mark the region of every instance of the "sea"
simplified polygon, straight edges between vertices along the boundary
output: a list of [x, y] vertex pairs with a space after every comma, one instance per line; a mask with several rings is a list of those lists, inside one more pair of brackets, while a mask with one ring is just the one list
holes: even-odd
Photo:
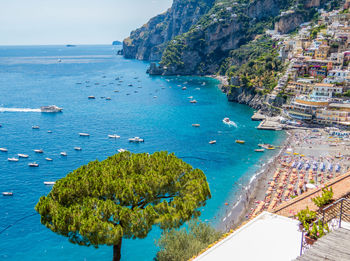
[[[259, 143], [281, 144], [285, 137], [284, 133], [256, 130], [258, 123], [250, 120], [254, 110], [245, 105], [228, 102], [226, 95], [220, 91], [218, 81], [208, 77], [152, 76], [146, 74], [147, 62], [125, 59], [117, 54], [118, 47], [107, 45], [85, 45], [69, 47], [63, 46], [0, 46], [0, 147], [7, 148], [9, 152], [0, 152], [0, 192], [13, 192], [13, 197], [0, 196], [0, 260], [48, 260], [52, 261], [67, 260], [112, 260], [112, 247], [102, 246], [98, 248], [78, 246], [68, 242], [67, 238], [55, 234], [40, 223], [40, 216], [35, 212], [34, 208], [40, 197], [49, 193], [52, 187], [44, 185], [44, 181], [56, 181], [80, 166], [96, 159], [102, 160], [116, 153], [121, 148], [137, 153], [163, 150], [174, 153], [194, 167], [203, 170], [209, 182], [212, 197], [201, 210], [201, 220], [217, 226], [259, 169], [277, 151], [253, 152]], [[155, 227], [145, 239], [124, 239], [122, 245], [122, 260], [152, 260], [158, 251], [155, 243], [161, 234], [160, 228]], [[40, 106], [55, 105], [63, 108], [63, 113], [40, 113]], [[30, 155], [28, 159], [20, 158], [18, 162], [9, 162], [7, 158], [16, 157], [18, 153]], [[129, 143], [128, 139], [136, 136], [143, 138], [145, 142], [139, 144]], [[32, 168], [27, 165], [32, 162], [38, 163], [40, 167]], [[111, 134], [120, 135], [119, 139], [107, 138]], [[236, 139], [245, 140], [245, 144], [235, 144]], [[225, 116], [231, 120], [231, 125], [223, 122]], [[43, 149], [43, 154], [34, 153], [34, 149]], [[90, 137], [81, 137], [78, 133], [89, 133]], [[81, 147], [82, 151], [76, 151], [73, 147]], [[36, 124], [41, 129], [31, 129]], [[216, 140], [216, 144], [208, 144], [212, 140]], [[61, 156], [60, 152], [66, 152], [67, 156]], [[200, 128], [191, 126], [200, 123]], [[45, 157], [53, 158], [49, 163]], [[198, 103], [190, 103], [194, 98]], [[87, 98], [95, 95], [95, 99]]]

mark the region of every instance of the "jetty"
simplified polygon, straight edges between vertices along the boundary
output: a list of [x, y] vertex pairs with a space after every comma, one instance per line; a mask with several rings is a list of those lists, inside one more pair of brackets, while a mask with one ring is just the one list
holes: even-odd
[[261, 114], [260, 110], [256, 112], [255, 112], [253, 116], [251, 118], [252, 121], [262, 121], [266, 119], [266, 116], [262, 114]]
[[277, 117], [266, 117], [266, 119], [265, 119], [261, 122], [257, 128], [260, 130], [273, 130], [277, 131], [278, 130], [282, 130], [284, 126], [278, 121]]

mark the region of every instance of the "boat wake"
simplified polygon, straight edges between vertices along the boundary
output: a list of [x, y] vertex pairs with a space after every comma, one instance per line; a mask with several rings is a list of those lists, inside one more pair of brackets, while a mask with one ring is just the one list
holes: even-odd
[[23, 108], [8, 108], [0, 107], [0, 112], [41, 112], [41, 110], [39, 109]]
[[224, 123], [230, 126], [232, 126], [236, 128], [237, 128], [237, 124], [233, 121], [231, 121], [225, 122], [224, 120]]

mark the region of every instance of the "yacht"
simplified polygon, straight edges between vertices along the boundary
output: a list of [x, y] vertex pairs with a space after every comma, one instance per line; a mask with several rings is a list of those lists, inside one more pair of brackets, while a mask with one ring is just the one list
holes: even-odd
[[115, 134], [111, 134], [113, 135], [108, 135], [109, 138], [114, 138], [115, 139], [120, 138], [120, 136]]
[[216, 144], [216, 140], [212, 140], [208, 143], [211, 144]]
[[74, 150], [79, 151], [83, 150], [82, 149], [81, 147], [74, 147]]
[[230, 119], [228, 118], [224, 118], [223, 121], [225, 123], [230, 123]]
[[32, 126], [32, 129], [40, 129], [40, 126], [36, 125]]
[[127, 151], [125, 149], [121, 148], [117, 150], [119, 151], [117, 152], [121, 153]]
[[197, 103], [197, 101], [195, 100], [191, 100], [190, 103]]
[[8, 152], [8, 149], [4, 148], [0, 148], [0, 151], [3, 152]]
[[67, 153], [65, 152], [61, 152], [60, 155], [63, 156], [67, 156]]
[[2, 192], [2, 195], [5, 196], [13, 196], [13, 192]]
[[111, 98], [110, 97], [106, 97], [106, 100], [111, 100]]
[[31, 167], [39, 167], [39, 164], [35, 162], [31, 163], [29, 163], [28, 166]]
[[45, 160], [50, 161], [54, 161], [50, 158], [45, 158]]
[[192, 127], [200, 127], [200, 124], [192, 124]]
[[129, 142], [140, 143], [140, 142], [144, 142], [144, 139], [142, 139], [139, 137], [135, 137], [133, 138], [129, 138]]
[[18, 154], [18, 157], [21, 158], [27, 158], [30, 156], [26, 154]]
[[95, 96], [88, 96], [88, 99], [95, 99]]
[[43, 153], [43, 150], [41, 149], [35, 149], [34, 152], [37, 153]]
[[14, 162], [18, 162], [20, 160], [17, 158], [8, 158], [8, 161]]
[[187, 88], [186, 87], [182, 87], [182, 90], [186, 90]]
[[79, 136], [87, 137], [91, 135], [87, 133], [79, 133]]
[[45, 180], [44, 185], [55, 185], [56, 182], [50, 181], [46, 181]]
[[239, 144], [245, 144], [245, 141], [243, 140], [236, 140], [235, 142]]
[[52, 105], [48, 106], [43, 106], [39, 109], [41, 109], [41, 112], [50, 113], [55, 113], [60, 112], [64, 109], [62, 108], [61, 108], [55, 105]]

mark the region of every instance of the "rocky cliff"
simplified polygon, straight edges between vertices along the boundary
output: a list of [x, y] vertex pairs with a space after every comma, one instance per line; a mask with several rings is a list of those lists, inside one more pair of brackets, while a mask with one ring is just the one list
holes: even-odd
[[166, 43], [178, 35], [185, 33], [190, 30], [191, 27], [198, 22], [203, 15], [211, 8], [215, 0], [174, 0], [172, 7], [164, 13], [153, 18], [142, 27], [131, 32], [130, 36], [123, 41], [123, 53], [126, 58], [135, 58], [141, 60], [159, 61], [166, 46]]

